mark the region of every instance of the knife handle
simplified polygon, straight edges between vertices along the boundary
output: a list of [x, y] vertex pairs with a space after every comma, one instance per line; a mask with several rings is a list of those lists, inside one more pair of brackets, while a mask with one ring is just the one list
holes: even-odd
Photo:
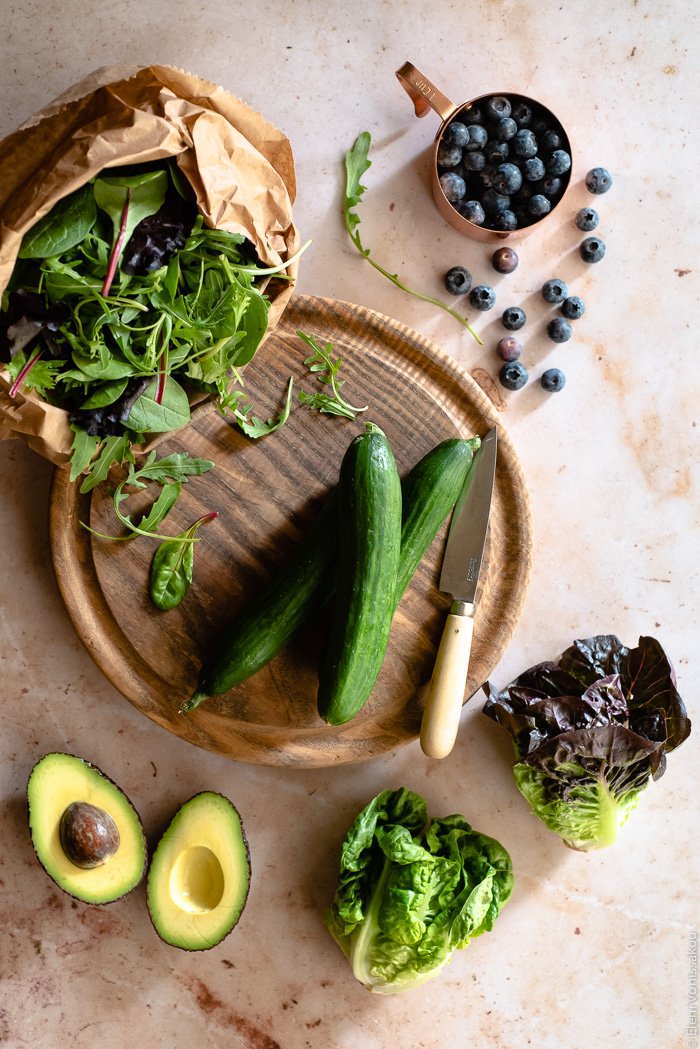
[[[428, 692], [422, 720], [420, 739], [422, 751], [430, 758], [444, 758], [450, 753], [456, 740], [463, 702], [473, 637], [473, 606], [455, 602], [445, 624]], [[454, 610], [469, 608], [472, 614], [461, 614]]]

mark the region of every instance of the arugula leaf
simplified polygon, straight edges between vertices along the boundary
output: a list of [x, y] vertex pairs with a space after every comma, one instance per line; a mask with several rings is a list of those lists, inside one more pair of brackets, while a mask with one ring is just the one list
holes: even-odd
[[464, 317], [439, 300], [411, 289], [400, 280], [397, 274], [391, 274], [370, 257], [370, 250], [362, 245], [360, 234], [356, 230], [361, 218], [352, 210], [357, 207], [366, 188], [359, 181], [371, 165], [368, 156], [371, 139], [370, 133], [365, 131], [358, 136], [352, 149], [345, 153], [346, 180], [344, 210], [346, 227], [352, 241], [358, 250], [369, 263], [400, 289], [420, 299], [431, 302], [452, 315], [471, 333], [479, 344], [483, 346], [483, 342]]
[[146, 515], [140, 520], [138, 527], [143, 530], [155, 532], [160, 524], [168, 514], [177, 500], [181, 492], [182, 484], [179, 480], [164, 485], [160, 494]]
[[189, 476], [199, 476], [213, 469], [214, 463], [208, 460], [190, 457], [187, 452], [174, 453], [156, 460], [156, 451], [152, 450], [144, 464], [137, 469], [133, 463], [130, 467], [125, 483], [132, 486], [145, 487], [144, 481], [156, 481], [162, 484], [167, 481], [186, 481]]
[[23, 238], [18, 258], [41, 258], [60, 255], [82, 242], [96, 222], [96, 208], [93, 188], [89, 183], [58, 202], [51, 211], [36, 223]]
[[245, 396], [242, 391], [235, 391], [233, 395], [229, 396], [226, 406], [232, 411], [239, 425], [245, 434], [254, 440], [266, 436], [279, 429], [285, 424], [290, 416], [293, 386], [293, 377], [290, 377], [283, 407], [280, 413], [274, 418], [270, 418], [265, 422], [252, 414], [249, 419], [247, 414], [253, 407], [249, 404], [243, 409], [242, 405], [245, 400]]
[[298, 395], [300, 402], [321, 412], [354, 419], [356, 414], [366, 411], [368, 406], [360, 408], [351, 405], [339, 394], [339, 387], [344, 385], [344, 380], [337, 379], [337, 375], [342, 363], [342, 357], [338, 355], [333, 361], [331, 342], [327, 342], [324, 348], [319, 347], [314, 335], [309, 336], [297, 329], [296, 334], [303, 342], [314, 350], [313, 354], [305, 359], [304, 363], [309, 366], [309, 370], [314, 373], [320, 382], [331, 386], [332, 395], [320, 393], [309, 394], [302, 390]]
[[130, 441], [127, 435], [109, 437], [104, 440], [98, 457], [93, 464], [87, 476], [81, 485], [80, 492], [85, 493], [91, 490], [102, 481], [106, 479], [110, 469], [113, 464], [121, 465], [125, 457], [133, 457], [129, 447]]
[[100, 440], [97, 436], [90, 436], [81, 428], [72, 423], [71, 428], [74, 434], [71, 459], [70, 482], [74, 482], [90, 464], [97, 450]]

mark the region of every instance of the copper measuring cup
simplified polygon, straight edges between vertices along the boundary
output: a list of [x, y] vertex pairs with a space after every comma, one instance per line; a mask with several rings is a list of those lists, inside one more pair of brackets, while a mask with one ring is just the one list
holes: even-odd
[[[396, 76], [413, 102], [417, 117], [424, 117], [432, 108], [441, 117], [441, 123], [435, 136], [431, 168], [431, 184], [434, 200], [440, 213], [446, 221], [461, 233], [471, 238], [482, 242], [491, 243], [508, 239], [521, 239], [551, 217], [564, 200], [571, 182], [571, 169], [565, 174], [566, 186], [559, 200], [547, 215], [522, 228], [507, 232], [488, 229], [471, 222], [461, 215], [445, 196], [440, 185], [437, 161], [438, 148], [445, 129], [453, 117], [461, 111], [465, 112], [491, 97], [497, 92], [492, 92], [459, 104], [453, 103], [410, 63], [406, 62], [396, 72]], [[560, 121], [550, 109], [539, 101], [516, 92], [498, 91], [498, 95], [504, 95], [512, 101], [526, 103], [547, 115], [561, 132], [564, 148], [571, 154], [570, 140]]]

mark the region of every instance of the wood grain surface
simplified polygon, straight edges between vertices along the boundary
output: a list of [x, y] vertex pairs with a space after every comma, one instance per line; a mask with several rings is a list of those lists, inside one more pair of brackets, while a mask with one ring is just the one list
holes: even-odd
[[[55, 471], [50, 503], [50, 543], [59, 588], [78, 634], [99, 667], [121, 694], [156, 723], [192, 744], [254, 764], [318, 767], [361, 761], [392, 750], [418, 738], [425, 695], [450, 598], [436, 589], [447, 525], [429, 549], [395, 615], [384, 664], [370, 700], [354, 720], [340, 727], [326, 725], [316, 713], [316, 664], [328, 624], [328, 605], [266, 668], [230, 692], [206, 702], [187, 716], [177, 710], [194, 688], [201, 663], [217, 633], [284, 562], [335, 485], [344, 452], [367, 418], [386, 430], [402, 477], [430, 448], [447, 437], [483, 434], [498, 420], [495, 408], [474, 381], [435, 345], [394, 320], [353, 304], [296, 295], [245, 373], [245, 389], [257, 415], [267, 419], [279, 410], [287, 380], [294, 375], [296, 390], [321, 388], [302, 362], [310, 352], [296, 335], [297, 328], [332, 344], [342, 356], [343, 393], [352, 404], [371, 406], [354, 421], [323, 415], [297, 404], [284, 428], [265, 438], [252, 442], [214, 411], [200, 412], [188, 427], [164, 439], [158, 454], [183, 451], [215, 461], [215, 469], [188, 482], [162, 530], [176, 535], [205, 512], [216, 510], [220, 516], [199, 531], [192, 588], [180, 607], [164, 613], [151, 606], [147, 591], [148, 570], [157, 543], [142, 537], [114, 544], [93, 537], [79, 522], [110, 535], [120, 535], [107, 484], [82, 497], [64, 469]], [[490, 524], [476, 607], [475, 630], [466, 697], [470, 697], [490, 674], [506, 648], [521, 612], [531, 567], [532, 527], [526, 484], [511, 440], [499, 423], [499, 448]], [[155, 493], [134, 494], [125, 505], [133, 512], [148, 504]]]

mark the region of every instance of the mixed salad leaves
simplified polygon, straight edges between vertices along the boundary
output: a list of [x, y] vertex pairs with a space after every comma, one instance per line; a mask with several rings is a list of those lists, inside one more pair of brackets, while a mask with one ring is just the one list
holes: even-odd
[[585, 852], [615, 843], [619, 829], [636, 806], [642, 791], [664, 774], [667, 756], [690, 735], [691, 724], [676, 686], [675, 672], [659, 641], [651, 637], [640, 637], [637, 647], [628, 648], [614, 635], [600, 635], [574, 642], [556, 662], [543, 662], [525, 671], [500, 692], [488, 683], [484, 686], [488, 699], [482, 712], [511, 732], [517, 757], [514, 772], [516, 784], [538, 817], [571, 847]]
[[214, 395], [220, 408], [233, 413], [245, 431], [247, 425], [244, 391], [229, 389], [232, 377], [240, 380], [240, 369], [252, 359], [267, 329], [269, 304], [259, 280], [287, 267], [294, 259], [274, 268], [258, 266], [251, 244], [240, 234], [205, 227], [190, 190], [173, 162], [109, 170], [58, 202], [24, 237], [0, 313], [0, 357], [10, 369], [12, 397], [22, 385], [68, 412], [75, 436], [72, 461], [74, 477], [88, 469], [87, 485], [95, 462], [100, 462], [98, 473], [105, 475], [105, 452], [120, 464], [125, 447], [143, 442], [147, 433], [171, 431], [187, 424], [190, 416], [188, 389]]
[[455, 951], [493, 927], [501, 908], [511, 895], [513, 887], [512, 863], [507, 852], [495, 839], [476, 833], [460, 814], [428, 821], [426, 801], [413, 791], [404, 789], [382, 791], [357, 817], [343, 844], [337, 890], [333, 904], [325, 915], [326, 925], [350, 962], [355, 977], [373, 993], [390, 994], [416, 987], [437, 975]]

